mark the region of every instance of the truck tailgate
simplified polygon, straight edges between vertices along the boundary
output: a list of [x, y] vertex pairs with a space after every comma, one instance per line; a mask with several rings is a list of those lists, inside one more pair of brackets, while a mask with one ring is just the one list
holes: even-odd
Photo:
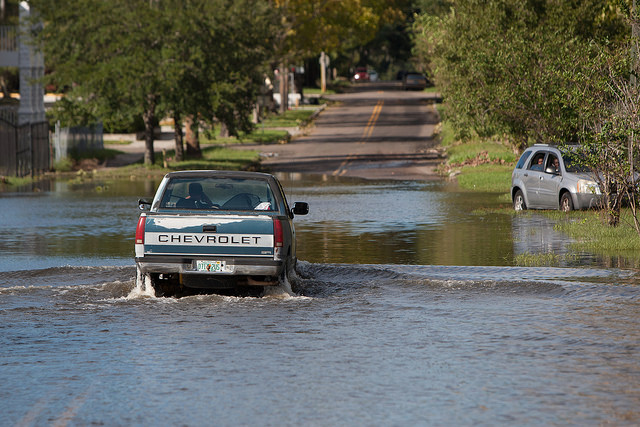
[[176, 216], [148, 214], [145, 221], [144, 248], [144, 255], [182, 255], [232, 257], [274, 257], [274, 227], [272, 217], [267, 215], [252, 215], [248, 216], [226, 215], [212, 215], [208, 216], [192, 215]]

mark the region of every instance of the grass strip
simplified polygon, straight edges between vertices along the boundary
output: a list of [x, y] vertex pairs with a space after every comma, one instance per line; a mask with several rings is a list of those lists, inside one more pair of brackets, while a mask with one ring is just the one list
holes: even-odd
[[[101, 177], [120, 178], [125, 177], [130, 179], [147, 177], [152, 176], [161, 176], [169, 172], [179, 170], [259, 170], [259, 152], [254, 150], [236, 150], [218, 146], [202, 147], [202, 158], [196, 158], [188, 159], [178, 162], [172, 161], [175, 155], [175, 150], [168, 150], [164, 158], [162, 153], [155, 153], [155, 165], [145, 165], [141, 162], [123, 167], [110, 169], [101, 169], [97, 170], [96, 175]], [[164, 167], [165, 158], [167, 162], [167, 168]]]
[[507, 165], [483, 164], [484, 165], [462, 167], [460, 174], [457, 177], [458, 184], [461, 189], [488, 192], [499, 192], [509, 194], [511, 183], [511, 175], [513, 166]]

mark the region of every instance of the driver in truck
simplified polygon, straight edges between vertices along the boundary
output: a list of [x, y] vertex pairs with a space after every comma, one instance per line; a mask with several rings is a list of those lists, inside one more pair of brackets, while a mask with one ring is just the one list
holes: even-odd
[[189, 195], [182, 201], [178, 202], [177, 207], [191, 207], [189, 208], [198, 207], [215, 207], [209, 197], [204, 193], [203, 188], [201, 184], [197, 182], [193, 182], [189, 184], [188, 191]]

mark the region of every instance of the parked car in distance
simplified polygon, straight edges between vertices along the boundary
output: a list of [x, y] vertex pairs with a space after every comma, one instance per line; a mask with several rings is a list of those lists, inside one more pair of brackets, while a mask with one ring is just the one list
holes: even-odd
[[564, 152], [554, 146], [543, 144], [537, 144], [524, 150], [512, 173], [511, 195], [514, 209], [518, 211], [529, 209], [559, 209], [566, 212], [576, 209], [586, 209], [598, 206], [602, 199], [601, 192], [590, 171], [575, 162], [575, 154], [570, 150]]
[[379, 78], [378, 72], [373, 69], [369, 69], [367, 72], [369, 76], [369, 80], [372, 82], [374, 82], [378, 80]]
[[370, 77], [365, 67], [357, 67], [355, 71], [353, 78], [354, 83], [355, 82], [366, 82], [370, 81]]
[[307, 215], [309, 208], [307, 203], [297, 202], [290, 209], [281, 184], [273, 175], [253, 172], [211, 171], [181, 171], [168, 173], [159, 185], [153, 201], [141, 199], [138, 204], [141, 210], [135, 237], [135, 260], [137, 268], [137, 280], [149, 283], [158, 297], [194, 293], [196, 289], [262, 288], [284, 282], [296, 266], [296, 246], [293, 219], [295, 215]]
[[427, 78], [421, 73], [409, 72], [411, 73], [407, 73], [403, 76], [402, 85], [403, 90], [423, 90], [427, 87], [428, 83]]

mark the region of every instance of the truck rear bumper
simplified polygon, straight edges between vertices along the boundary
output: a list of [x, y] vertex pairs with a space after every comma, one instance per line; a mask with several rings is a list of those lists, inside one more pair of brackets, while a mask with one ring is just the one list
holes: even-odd
[[[134, 258], [139, 269], [143, 273], [151, 273], [168, 274], [177, 273], [182, 274], [225, 277], [223, 276], [269, 276], [278, 277], [282, 271], [284, 265], [284, 261], [278, 261], [268, 258], [218, 257], [214, 259], [206, 257], [194, 258], [179, 256], [155, 255]], [[224, 263], [225, 268], [221, 271], [212, 272], [210, 271], [198, 271], [196, 263], [197, 260], [208, 261], [219, 261]]]

